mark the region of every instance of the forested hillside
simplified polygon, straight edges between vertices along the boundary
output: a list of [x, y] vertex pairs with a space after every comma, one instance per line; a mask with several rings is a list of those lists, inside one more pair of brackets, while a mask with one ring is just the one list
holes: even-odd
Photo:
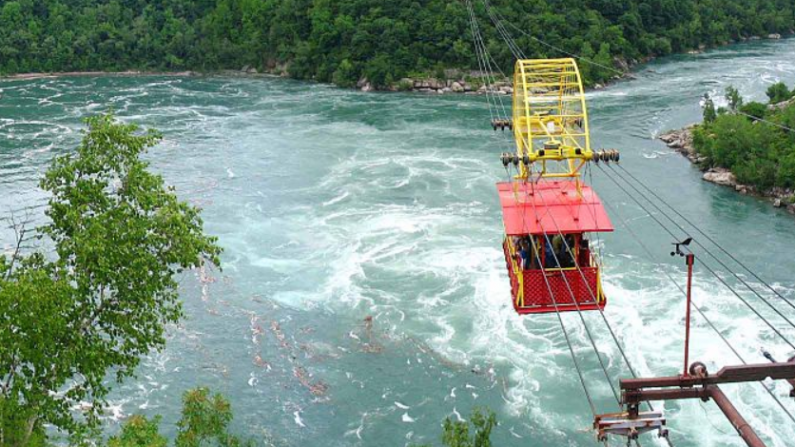
[[[195, 70], [238, 69], [246, 64], [264, 71], [286, 64], [290, 76], [349, 86], [365, 75], [376, 86], [385, 86], [411, 74], [439, 72], [443, 68], [476, 68], [465, 2], [457, 0], [16, 0], [2, 2], [0, 13], [0, 73], [89, 70]], [[567, 51], [614, 65], [616, 56], [627, 61], [688, 50], [703, 45], [712, 46], [754, 35], [787, 34], [795, 27], [795, 0], [494, 0], [490, 3], [509, 23], [505, 25], [526, 53], [534, 57], [559, 56], [563, 54], [540, 43], [535, 37]], [[486, 16], [484, 3], [474, 1], [489, 48], [498, 63], [509, 71], [512, 57]], [[588, 65], [585, 75], [590, 82], [597, 82], [614, 74]], [[526, 31], [529, 36], [518, 33], [511, 25]]]

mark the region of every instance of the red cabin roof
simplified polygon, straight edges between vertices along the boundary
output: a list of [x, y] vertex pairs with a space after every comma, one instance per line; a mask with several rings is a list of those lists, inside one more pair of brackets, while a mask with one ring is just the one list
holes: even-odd
[[597, 232], [610, 232], [614, 229], [596, 193], [588, 186], [582, 185], [582, 195], [578, 194], [574, 181], [563, 180], [559, 181], [519, 182], [502, 182], [497, 184], [503, 213], [506, 235], [543, 234]]

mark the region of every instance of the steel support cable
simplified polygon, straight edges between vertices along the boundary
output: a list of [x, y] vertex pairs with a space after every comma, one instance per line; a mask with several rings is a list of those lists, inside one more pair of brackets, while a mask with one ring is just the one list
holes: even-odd
[[[746, 366], [748, 363], [737, 350], [707, 316], [695, 300], [691, 300], [692, 305], [708, 325], [719, 337], [739, 360]], [[619, 212], [608, 203], [605, 203], [612, 215], [616, 216], [620, 219], [621, 224], [629, 233], [632, 238], [642, 249], [645, 253], [648, 259], [653, 263], [655, 262], [654, 257], [650, 249], [646, 246]], [[758, 382], [762, 387], [774, 400], [793, 422], [795, 422], [795, 418], [775, 395], [772, 391], [765, 386], [763, 382]], [[673, 285], [686, 297], [687, 293], [667, 271], [663, 271], [664, 274]], [[638, 377], [633, 374], [634, 378]]]
[[735, 110], [732, 112], [751, 118], [756, 121], [760, 121], [769, 124], [787, 131], [795, 133], [795, 129], [773, 122], [768, 120], [751, 115], [743, 112], [739, 110]]
[[[769, 327], [791, 347], [795, 349], [794, 345], [744, 298], [718, 275], [715, 271], [710, 268], [707, 263], [702, 260], [701, 264], [711, 273], [736, 296]], [[602, 171], [606, 173], [608, 178], [612, 181], [653, 219], [659, 225], [673, 238], [678, 240], [679, 238], [635, 197], [612, 176], [608, 175], [606, 169], [599, 166]], [[640, 194], [648, 203], [648, 198]], [[617, 176], [626, 182], [621, 175]], [[628, 183], [630, 187], [633, 186]], [[635, 189], [636, 192], [640, 192]]]
[[[581, 369], [570, 340], [568, 332], [566, 330], [566, 326], [563, 322], [563, 318], [560, 314], [560, 309], [546, 274], [546, 270], [541, 262], [541, 258], [536, 250], [533, 250], [536, 260], [541, 268], [541, 272], [550, 297], [552, 297], [552, 303], [555, 307], [555, 313], [566, 341], [575, 368], [587, 400], [588, 404], [591, 408], [591, 414], [596, 418], [596, 406], [594, 406], [593, 400], [587, 386]], [[506, 165], [505, 172], [508, 177], [508, 182], [511, 183], [511, 175]], [[518, 205], [519, 198], [514, 190], [514, 202]], [[522, 212], [522, 228], [525, 228], [525, 214]], [[505, 243], [511, 243], [511, 241], [506, 240]]]
[[[489, 55], [479, 29], [477, 18], [470, 0], [467, 0], [467, 6], [470, 17], [470, 24], [473, 36], [473, 41], [478, 59], [479, 67], [485, 75], [486, 97], [489, 108], [491, 118], [493, 124], [495, 115], [499, 118], [499, 109], [497, 109], [496, 100], [492, 110], [492, 102], [491, 98], [493, 89], [491, 81], [494, 76], [491, 66], [488, 62]], [[495, 134], [498, 146], [505, 145], [504, 149], [508, 152], [512, 150], [510, 141], [506, 139], [501, 139], [500, 136]], [[496, 95], [503, 112], [507, 116], [504, 104], [499, 96]]]
[[[485, 67], [481, 53], [480, 43], [478, 41], [477, 34], [475, 30], [475, 19], [472, 8], [471, 1], [467, 0], [467, 8], [470, 18], [470, 28], [476, 52], [476, 56], [479, 68], [483, 72], [488, 74]], [[487, 86], [486, 97], [489, 109], [490, 117], [493, 123], [495, 118], [489, 93], [489, 89]], [[488, 85], [488, 76], [485, 81]]]
[[[657, 200], [665, 205], [688, 224], [726, 255], [740, 266], [773, 293], [784, 301], [795, 310], [795, 305], [788, 299], [783, 296], [754, 272], [709, 236], [706, 232], [702, 230], [670, 204], [663, 199], [652, 189], [646, 185], [623, 166], [619, 165], [623, 172], [624, 172], [636, 182], [653, 195]], [[750, 289], [751, 287], [735, 273], [730, 270], [727, 266], [718, 260], [719, 263], [741, 281], [744, 285]], [[709, 252], [709, 250], [696, 240], [693, 240], [696, 244], [710, 254], [710, 256], [717, 260], [715, 256]]]
[[[610, 333], [612, 338], [619, 350], [625, 363], [633, 377], [637, 377], [635, 372], [612, 327], [606, 317], [602, 308], [597, 308], [604, 322]], [[587, 280], [578, 260], [574, 259], [575, 266], [589, 293], [594, 302], [598, 302], [596, 294], [591, 287]], [[552, 213], [548, 213], [558, 233], [562, 238], [567, 251], [573, 254], [573, 250], [566, 240]], [[543, 202], [545, 207], [547, 207], [547, 203], [542, 194], [539, 194]], [[652, 403], [647, 402], [652, 411], [653, 411]], [[595, 213], [591, 210], [595, 222], [596, 220]]]
[[[590, 329], [583, 315], [576, 297], [566, 276], [561, 276], [574, 304], [581, 321], [607, 381], [617, 403], [620, 404], [620, 398], [598, 349]], [[525, 58], [524, 54], [507, 31], [501, 24], [499, 20], [492, 12], [487, 0], [482, 0], [498, 31], [511, 49], [515, 56]], [[533, 209], [548, 246], [552, 246], [552, 242], [549, 236], [545, 231], [538, 217], [538, 213], [533, 202]], [[595, 294], [588, 283], [580, 267], [577, 264], [577, 269], [586, 284], [594, 302], [598, 301]], [[567, 249], [570, 249], [560, 228], [552, 215], [551, 216], [557, 232], [561, 237], [566, 245]], [[559, 318], [560, 318], [559, 312], [556, 300], [550, 287], [549, 291], [555, 305]], [[553, 251], [552, 253], [556, 263], [560, 265], [557, 255]], [[549, 287], [547, 277], [544, 276], [545, 281]], [[546, 276], [546, 269], [542, 268], [542, 270]], [[619, 344], [618, 349], [624, 353]], [[539, 258], [538, 253], [535, 252], [536, 258]], [[540, 266], [541, 261], [537, 259]], [[613, 339], [618, 343], [617, 339]]]
[[[595, 419], [597, 413], [581, 369], [569, 337], [558, 306], [557, 302], [546, 274], [546, 270], [541, 262], [540, 256], [536, 250], [533, 250], [536, 260], [542, 271], [542, 276], [555, 308], [555, 312], [562, 330], [580, 381], [593, 415]], [[510, 184], [511, 178], [510, 173], [506, 166], [506, 173]], [[518, 205], [518, 197], [514, 192], [514, 201]], [[523, 212], [522, 226], [525, 227], [524, 213]], [[512, 242], [506, 239], [507, 244]]]
[[[477, 22], [477, 17], [475, 13], [470, 0], [467, 0], [467, 7], [470, 17], [470, 25], [477, 56], [479, 67], [485, 75], [486, 92], [486, 97], [491, 119], [493, 124], [496, 115], [499, 119], [499, 110], [495, 99], [492, 107], [492, 96], [497, 96], [492, 94], [492, 84], [493, 73], [491, 66], [488, 62], [489, 55], [481, 36]], [[504, 144], [507, 151], [512, 150], [508, 141], [500, 139], [499, 135], [494, 135], [499, 145]], [[507, 115], [504, 104], [501, 98], [497, 97], [503, 112]]]
[[[518, 59], [527, 59], [526, 55], [518, 45], [511, 35], [500, 21], [498, 16], [493, 11], [488, 1], [489, 0], [482, 0], [487, 12], [493, 23], [496, 29], [503, 39], [508, 45], [514, 55]], [[543, 80], [539, 76], [532, 79], [539, 81]], [[527, 73], [526, 76], [531, 76], [533, 73]]]
[[[542, 276], [555, 308], [555, 312], [562, 330], [580, 381], [593, 415], [595, 418], [597, 413], [581, 369], [569, 337], [559, 309], [559, 307], [546, 274], [546, 269], [544, 268], [539, 255], [537, 251], [533, 250], [536, 260], [542, 271]], [[514, 199], [518, 204], [518, 200], [515, 195]], [[510, 182], [510, 173], [508, 173], [509, 180]], [[506, 243], [511, 243], [510, 241], [506, 241]]]
[[[593, 415], [595, 418], [597, 413], [593, 401], [589, 392], [581, 369], [572, 345], [560, 312], [559, 307], [546, 274], [546, 269], [542, 267], [542, 275], [553, 302], [555, 308], [555, 312], [562, 330], [580, 380], [587, 399]], [[541, 264], [540, 256], [535, 252], [536, 259], [540, 266]]]
[[[483, 59], [483, 66], [485, 74], [486, 90], [487, 99], [491, 96], [494, 100], [495, 113], [499, 119], [499, 109], [496, 107], [499, 102], [499, 106], [506, 118], [510, 117], [501, 96], [494, 93], [495, 89], [494, 86], [496, 77], [492, 66], [492, 62], [503, 77], [505, 77], [505, 75], [493, 59], [489, 52], [482, 35], [474, 8], [470, 0], [467, 0], [468, 9], [470, 14], [470, 19], [473, 30], [473, 36], [475, 41], [476, 47]], [[511, 143], [507, 141], [504, 144], [510, 149]], [[494, 114], [491, 119], [494, 120]]]
[[497, 10], [493, 13], [495, 14], [511, 27], [523, 35], [545, 46], [577, 59], [598, 67], [611, 71], [625, 77], [626, 73], [613, 67], [606, 66], [597, 62], [574, 53], [569, 52], [532, 35], [523, 30], [504, 18]]
[[[564, 274], [563, 278], [579, 316], [582, 322], [595, 353], [618, 405], [622, 405], [620, 399], [602, 359], [589, 328], [584, 318], [580, 307], [567, 279]], [[604, 313], [602, 309], [598, 308], [607, 326], [633, 377], [637, 377], [630, 363]], [[541, 221], [535, 207], [535, 203], [533, 203], [533, 208], [536, 219], [543, 234], [550, 247], [552, 246], [552, 242], [540, 222]], [[556, 312], [560, 319], [560, 312], [558, 308], [557, 303], [546, 276], [546, 269], [542, 267], [545, 281], [556, 308]], [[575, 264], [595, 303], [597, 300], [581, 269], [575, 259]], [[549, 213], [553, 223], [567, 248], [571, 252], [569, 245], [565, 242], [565, 238], [553, 215]], [[539, 266], [543, 266], [538, 253], [534, 250], [536, 257]], [[557, 256], [553, 251], [552, 253], [557, 265], [561, 265]], [[669, 447], [673, 447], [672, 443], [668, 437], [664, 438]], [[650, 401], [645, 401], [652, 412], [654, 408]], [[542, 193], [538, 195], [542, 197], [546, 208], [546, 202], [543, 198]]]
[[[505, 78], [505, 75], [493, 59], [488, 51], [488, 49], [482, 35], [474, 8], [470, 0], [467, 0], [467, 4], [471, 20], [471, 25], [473, 29], [473, 35], [476, 40], [476, 45], [479, 49], [483, 57], [483, 64], [487, 75], [486, 80], [487, 88], [486, 95], [490, 94], [495, 83], [494, 79], [496, 78], [491, 62], [494, 62], [494, 66], [499, 70], [500, 74]], [[501, 95], [492, 94], [495, 98], [495, 110], [497, 101], [498, 101], [504, 115], [507, 117], [509, 116], [501, 96]], [[489, 84], [489, 78], [491, 81]]]
[[[620, 405], [620, 401], [617, 391], [613, 388], [611, 380], [594, 341], [589, 328], [583, 316], [579, 305], [573, 293], [567, 278], [564, 274], [563, 279], [571, 295], [577, 311], [601, 365], [606, 377], [610, 383], [614, 395]], [[598, 298], [588, 282], [578, 260], [574, 258], [575, 266], [593, 301], [598, 304]], [[604, 314], [602, 309], [597, 306], [617, 346], [629, 368], [632, 371], [629, 361]], [[573, 253], [572, 247], [570, 247], [555, 218], [552, 213], [547, 213], [555, 227], [557, 233], [561, 238], [566, 249], [569, 253]], [[542, 225], [534, 204], [534, 211], [538, 224], [545, 236], [547, 243], [552, 246], [551, 240]], [[549, 208], [542, 194], [537, 195], [541, 198], [545, 208]], [[557, 264], [561, 265], [557, 256], [553, 251], [553, 256]]]
[[[593, 348], [605, 377], [618, 404], [620, 405], [620, 398], [598, 349], [590, 329], [583, 315], [576, 297], [566, 275], [562, 275], [563, 280], [575, 306], [577, 312], [585, 330], [591, 345]], [[533, 202], [533, 211], [540, 229], [548, 245], [552, 248], [552, 241], [541, 223], [541, 217], [536, 209], [535, 202]], [[599, 303], [597, 299], [586, 280], [583, 271], [578, 267], [580, 273], [589, 290], [595, 303]], [[551, 213], [547, 214], [552, 218], [553, 224], [556, 228], [557, 232], [565, 242], [565, 238]], [[552, 250], [553, 259], [557, 265], [561, 265], [557, 254]], [[543, 194], [539, 193], [539, 197], [543, 198]], [[544, 205], [546, 208], [546, 201]]]
[[[795, 324], [786, 316], [750, 285], [738, 275], [734, 272], [723, 262], [698, 241], [693, 241], [713, 259], [742, 283], [746, 288], [760, 299], [793, 328], [795, 329]], [[620, 178], [638, 192], [638, 193], [681, 231], [686, 234], [688, 234], [687, 230], [681, 226], [678, 222], [665, 213], [659, 205], [649, 199], [643, 192], [632, 186], [631, 182], [627, 180], [618, 173]], [[667, 207], [673, 209], [671, 205], [666, 202], [659, 196], [622, 166], [618, 166], [639, 184], [651, 192], [654, 197], [661, 202], [665, 203]], [[695, 258], [702, 262], [709, 271], [725, 285], [731, 289], [738, 296], [740, 295], [732, 288], [698, 256]], [[702, 231], [697, 229], [700, 233], [704, 234]], [[795, 346], [788, 342], [792, 346], [795, 350]]]
[[524, 55], [523, 51], [519, 47], [514, 40], [507, 31], [501, 24], [497, 17], [493, 14], [490, 6], [487, 0], [481, 0], [484, 5], [487, 13], [492, 20], [498, 32], [506, 43], [514, 56], [518, 59], [523, 59]]
[[[477, 23], [477, 18], [474, 9], [470, 0], [467, 0], [467, 7], [470, 17], [470, 25], [479, 65], [479, 67], [485, 75], [486, 91], [486, 96], [490, 111], [492, 122], [495, 120], [495, 116], [499, 119], [499, 109], [497, 105], [498, 101], [503, 113], [507, 115], [502, 99], [493, 93], [494, 74], [489, 61], [490, 56], [488, 53]], [[492, 101], [494, 104], [492, 109]]]
[[[621, 346], [621, 343], [619, 342], [617, 337], [605, 314], [602, 308], [598, 308], [600, 314], [606, 325], [622, 356], [633, 378], [637, 378], [638, 377], [628, 358], [628, 357]], [[655, 411], [653, 404], [649, 401], [645, 401], [650, 411]], [[596, 223], [595, 204], [594, 207], [590, 208], [591, 214]], [[685, 292], [681, 288], [677, 283], [673, 281], [673, 278], [668, 275], [669, 279], [675, 284], [680, 291]], [[672, 443], [668, 437], [665, 437], [666, 442], [670, 447], [674, 447]], [[588, 168], [589, 176], [591, 179], [591, 184], [593, 184], [591, 172], [592, 170]], [[624, 225], [630, 232], [634, 237], [634, 232], [624, 223]], [[591, 290], [590, 286], [586, 282], [587, 288], [588, 286], [589, 291]], [[609, 209], [610, 207], [609, 203], [605, 202]], [[574, 265], [579, 265], [576, 261]], [[722, 338], [723, 338], [722, 334], [718, 333]], [[734, 348], [730, 346], [730, 347], [734, 352]], [[724, 341], [728, 342], [724, 337]], [[587, 166], [590, 168], [590, 165]], [[640, 240], [637, 241], [640, 243]], [[565, 243], [565, 237], [564, 240]], [[568, 243], [567, 246], [568, 249]]]
[[[598, 307], [597, 308], [600, 314], [622, 356], [622, 357], [630, 372], [633, 378], [637, 378], [636, 372], [632, 366], [613, 329], [606, 317], [602, 308]], [[586, 279], [584, 273], [579, 265], [579, 260], [578, 262], [575, 257], [575, 265], [594, 302], [597, 302], [597, 297], [590, 285]], [[549, 213], [550, 218], [557, 229], [558, 233], [561, 237], [566, 248], [570, 253], [574, 253], [560, 230], [553, 215]], [[585, 327], [587, 332], [588, 329], [579, 307], [575, 299], [575, 304]], [[649, 401], [645, 401], [651, 412], [654, 411], [654, 405]], [[672, 447], [673, 445], [669, 438], [665, 437], [667, 444]], [[546, 202], [541, 193], [538, 197], [541, 197], [545, 207], [547, 206]], [[620, 401], [614, 389], [613, 391], [620, 406]], [[597, 349], [594, 347], [598, 357], [600, 357]], [[540, 219], [537, 219], [540, 227]], [[557, 256], [555, 256], [555, 260], [559, 263], [557, 260]], [[594, 219], [596, 222], [595, 213], [594, 215]]]

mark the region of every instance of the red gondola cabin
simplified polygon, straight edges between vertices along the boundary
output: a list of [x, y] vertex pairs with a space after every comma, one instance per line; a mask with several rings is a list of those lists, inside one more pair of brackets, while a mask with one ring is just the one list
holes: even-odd
[[[565, 180], [546, 180], [535, 182], [505, 182], [497, 184], [502, 208], [506, 236], [503, 243], [506, 263], [509, 275], [514, 308], [520, 314], [546, 313], [560, 311], [593, 310], [604, 308], [606, 300], [601, 284], [599, 261], [587, 238], [587, 233], [600, 232], [612, 232], [613, 228], [600, 200], [591, 188], [581, 183], [578, 191], [577, 181]], [[520, 254], [523, 248], [530, 248], [525, 251], [524, 260]]]

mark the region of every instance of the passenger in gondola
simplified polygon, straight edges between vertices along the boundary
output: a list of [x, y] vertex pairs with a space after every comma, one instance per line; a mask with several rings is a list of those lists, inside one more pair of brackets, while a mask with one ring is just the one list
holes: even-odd
[[514, 235], [510, 237], [510, 239], [515, 253], [518, 253], [521, 249], [521, 238], [518, 236]]
[[581, 237], [580, 240], [579, 254], [579, 258], [578, 262], [580, 266], [584, 266], [586, 267], [590, 266], [590, 252], [589, 241], [583, 237]]
[[522, 261], [522, 266], [523, 270], [530, 270], [537, 269], [536, 255], [531, 242], [528, 242], [528, 239], [523, 239], [521, 242], [522, 247], [519, 253]]
[[561, 256], [559, 257], [562, 268], [570, 268], [575, 267], [574, 253], [575, 245], [574, 235], [570, 234], [567, 234], [564, 239], [561, 249]]
[[544, 264], [545, 268], [560, 268], [559, 259], [560, 248], [562, 245], [562, 239], [559, 234], [552, 237], [546, 236], [545, 237]]

